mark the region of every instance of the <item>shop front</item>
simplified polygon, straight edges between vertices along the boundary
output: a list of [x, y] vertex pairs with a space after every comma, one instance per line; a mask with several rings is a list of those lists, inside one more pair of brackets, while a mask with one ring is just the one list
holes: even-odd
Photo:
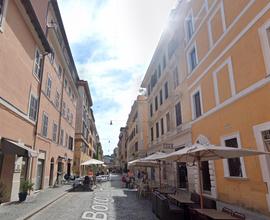
[[20, 142], [18, 142], [4, 138], [2, 138], [0, 144], [0, 182], [2, 186], [0, 190], [1, 190], [0, 194], [2, 194], [2, 198], [0, 198], [0, 202], [13, 201], [18, 201], [18, 195], [20, 188], [21, 181], [22, 181], [28, 178], [30, 163], [32, 157], [37, 157], [37, 152], [33, 150], [29, 147]]

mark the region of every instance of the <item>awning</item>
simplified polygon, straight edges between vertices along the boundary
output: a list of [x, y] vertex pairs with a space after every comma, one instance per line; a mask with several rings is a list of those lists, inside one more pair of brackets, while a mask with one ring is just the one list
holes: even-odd
[[18, 156], [31, 157], [36, 157], [38, 156], [38, 152], [26, 146], [22, 143], [16, 142], [10, 140], [4, 139], [2, 139], [2, 149], [5, 154], [17, 154]]

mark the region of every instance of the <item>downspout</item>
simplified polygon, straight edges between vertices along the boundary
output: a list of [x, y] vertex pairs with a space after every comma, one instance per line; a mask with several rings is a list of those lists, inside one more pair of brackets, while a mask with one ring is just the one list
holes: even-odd
[[[42, 87], [44, 71], [45, 59], [45, 57], [49, 54], [46, 52], [42, 54], [41, 74], [40, 83], [39, 82], [38, 100], [37, 116], [36, 123], [34, 129], [34, 135], [33, 150], [36, 150], [36, 147], [37, 131], [39, 119], [40, 106], [41, 100]], [[29, 178], [32, 182], [33, 174], [33, 160], [31, 157], [30, 161], [31, 159], [30, 165], [31, 163], [31, 169], [29, 173], [30, 173], [30, 178]], [[47, 20], [46, 22], [46, 27], [45, 36], [47, 39], [48, 33]], [[48, 5], [46, 11], [46, 19], [47, 19], [48, 11], [50, 2], [49, 0]]]
[[[45, 62], [44, 63], [45, 59], [45, 58], [48, 53], [44, 53], [43, 55], [42, 53], [42, 60], [41, 71], [41, 75], [38, 92], [38, 103], [37, 114], [36, 123], [34, 129], [34, 135], [33, 150], [36, 150], [36, 143], [37, 135], [37, 131], [39, 120], [39, 116], [41, 100], [42, 87], [43, 77], [44, 66]], [[32, 180], [33, 174], [33, 160], [31, 157], [31, 167], [30, 176], [30, 180]]]
[[[62, 83], [61, 87], [62, 85], [61, 92], [60, 104], [59, 117], [59, 123], [58, 121], [59, 126], [58, 131], [57, 144], [59, 144], [59, 140], [61, 128], [62, 117], [61, 116], [62, 112], [63, 98], [64, 85], [65, 75], [65, 70], [63, 70], [63, 78]], [[62, 138], [64, 139], [64, 137]], [[64, 140], [63, 141], [64, 144]]]

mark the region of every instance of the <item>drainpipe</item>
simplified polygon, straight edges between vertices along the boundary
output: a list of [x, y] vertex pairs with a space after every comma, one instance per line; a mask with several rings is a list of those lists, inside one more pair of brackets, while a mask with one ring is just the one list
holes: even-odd
[[[36, 150], [36, 145], [37, 133], [37, 129], [39, 121], [39, 117], [40, 107], [41, 100], [42, 86], [43, 78], [44, 64], [45, 58], [48, 53], [45, 53], [43, 54], [42, 55], [41, 73], [41, 76], [39, 85], [38, 90], [38, 103], [37, 114], [36, 123], [34, 129], [34, 135], [33, 150]], [[29, 173], [30, 173], [30, 180], [32, 180], [33, 176], [33, 158], [30, 158], [30, 163], [31, 165]]]
[[[42, 85], [44, 72], [45, 58], [48, 54], [47, 52], [46, 52], [42, 54], [41, 72], [40, 83], [39, 82], [38, 92], [38, 97], [39, 95], [38, 102], [37, 114], [36, 123], [34, 129], [34, 135], [33, 150], [36, 150], [36, 144], [37, 134], [37, 130], [39, 119], [40, 105], [41, 101]], [[29, 162], [31, 166], [30, 167], [29, 174], [29, 178], [32, 182], [33, 174], [33, 157], [32, 159], [31, 157]], [[50, 2], [48, 2], [46, 14], [46, 18], [47, 20], [48, 11]], [[46, 39], [48, 35], [48, 28], [46, 24], [45, 37], [46, 35]]]

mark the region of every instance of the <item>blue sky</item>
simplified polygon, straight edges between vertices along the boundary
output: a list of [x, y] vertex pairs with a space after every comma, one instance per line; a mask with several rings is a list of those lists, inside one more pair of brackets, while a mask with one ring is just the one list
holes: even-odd
[[[96, 124], [103, 148], [105, 154], [111, 154], [117, 145], [120, 127], [125, 126], [131, 107], [138, 93], [141, 82], [148, 66], [163, 29], [166, 27], [166, 22], [171, 9], [173, 8], [177, 0], [58, 0], [64, 24], [73, 55], [80, 78], [89, 82], [92, 97], [94, 105], [93, 106]], [[113, 124], [109, 125], [112, 119]]]

